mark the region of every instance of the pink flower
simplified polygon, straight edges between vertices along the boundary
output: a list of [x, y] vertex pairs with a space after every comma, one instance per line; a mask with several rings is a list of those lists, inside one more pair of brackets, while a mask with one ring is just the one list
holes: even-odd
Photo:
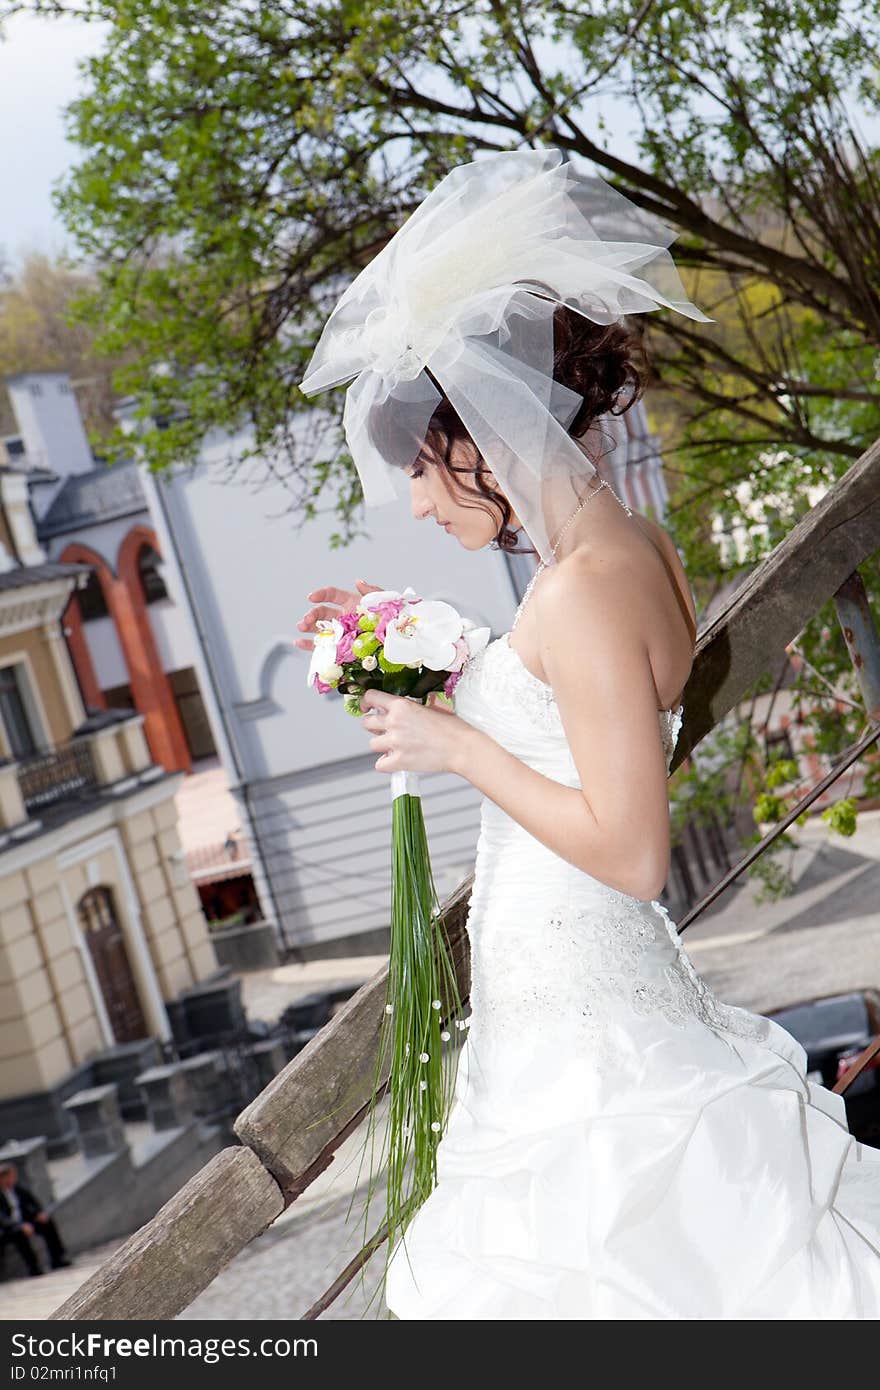
[[324, 682], [318, 676], [314, 676], [314, 687], [322, 694], [326, 694], [335, 688], [335, 687]]
[[469, 648], [467, 642], [463, 636], [455, 641], [455, 656], [448, 668], [451, 672], [456, 672], [460, 673], [465, 662], [469, 656]]
[[381, 615], [375, 630], [375, 638], [384, 644], [387, 624], [399, 615], [406, 602], [403, 598], [398, 600], [391, 600], [378, 604], [373, 611], [377, 612]]
[[359, 634], [356, 627], [353, 629], [345, 631], [337, 644], [336, 660], [339, 665], [352, 661], [354, 657], [352, 648], [353, 642]]
[[443, 689], [444, 693], [447, 697], [451, 697], [460, 678], [462, 673], [460, 669], [451, 672], [444, 683]]

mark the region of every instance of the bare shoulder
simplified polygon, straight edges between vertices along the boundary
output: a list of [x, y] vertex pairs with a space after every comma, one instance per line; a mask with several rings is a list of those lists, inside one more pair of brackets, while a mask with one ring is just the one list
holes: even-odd
[[[643, 584], [624, 548], [617, 544], [583, 545], [563, 560], [548, 569], [543, 586], [542, 606], [546, 617], [550, 616], [547, 605], [562, 605], [580, 613], [586, 608], [601, 622], [612, 616], [616, 622], [624, 612], [632, 612], [633, 602]], [[598, 603], [585, 603], [589, 599], [596, 599]]]
[[[614, 614], [616, 621], [636, 626], [643, 621], [653, 633], [660, 619], [670, 613], [669, 596], [674, 594], [673, 617], [677, 608], [685, 618], [694, 638], [696, 634], [696, 607], [689, 582], [673, 539], [659, 524], [635, 512], [637, 531], [628, 528], [623, 536], [617, 529], [607, 536], [599, 534], [549, 570], [543, 593], [556, 602], [576, 604], [589, 593], [601, 600], [605, 614]], [[678, 631], [679, 619], [671, 622], [670, 631]]]

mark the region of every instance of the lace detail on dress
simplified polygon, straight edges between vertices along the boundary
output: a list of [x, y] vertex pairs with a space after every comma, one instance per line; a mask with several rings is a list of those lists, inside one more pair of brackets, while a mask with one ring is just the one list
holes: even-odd
[[716, 997], [696, 971], [681, 942], [679, 933], [666, 908], [658, 901], [652, 901], [651, 906], [663, 919], [670, 940], [676, 951], [676, 968], [688, 982], [689, 990], [696, 999], [698, 1016], [712, 1028], [744, 1038], [758, 1039], [766, 1036], [768, 1029], [768, 1019], [736, 1006], [724, 1003]]
[[530, 720], [545, 729], [550, 728], [562, 732], [562, 722], [552, 688], [529, 671], [515, 650], [510, 646], [507, 632], [492, 646], [497, 646], [500, 660], [506, 664], [508, 671], [508, 688], [517, 689], [517, 706]]
[[480, 1036], [503, 1043], [533, 1026], [558, 1028], [561, 1041], [585, 1044], [594, 1066], [603, 1071], [620, 1062], [627, 1047], [627, 1015], [641, 1017], [659, 1015], [679, 1031], [696, 1021], [722, 1034], [755, 1039], [765, 1036], [767, 1020], [721, 1003], [697, 974], [673, 931], [668, 931], [669, 916], [658, 902], [643, 906], [609, 889], [606, 903], [587, 906], [558, 906], [522, 938], [515, 926], [505, 940], [505, 965], [502, 973], [496, 965], [484, 982], [479, 959], [474, 960], [471, 995], [475, 1022]]

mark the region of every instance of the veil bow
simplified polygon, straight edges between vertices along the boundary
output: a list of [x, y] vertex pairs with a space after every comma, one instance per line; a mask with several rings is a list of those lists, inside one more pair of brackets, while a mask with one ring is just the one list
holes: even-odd
[[582, 175], [553, 148], [492, 153], [450, 170], [343, 293], [325, 324], [300, 387], [309, 396], [349, 381], [343, 415], [344, 431], [369, 507], [406, 495], [406, 470], [419, 455], [440, 396], [425, 367], [442, 387], [543, 559], [550, 559], [550, 540], [597, 466], [567, 430], [583, 398], [553, 379], [553, 314], [561, 303], [599, 325], [663, 307], [704, 323], [712, 321], [688, 299], [668, 247], [677, 234], [596, 175]]

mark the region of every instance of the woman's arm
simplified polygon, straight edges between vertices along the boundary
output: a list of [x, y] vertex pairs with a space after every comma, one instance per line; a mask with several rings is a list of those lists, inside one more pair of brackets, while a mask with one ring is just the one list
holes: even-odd
[[573, 556], [564, 566], [547, 572], [532, 595], [538, 609], [542, 665], [549, 678], [582, 787], [573, 789], [544, 776], [459, 716], [374, 690], [364, 695], [361, 707], [379, 712], [365, 715], [364, 726], [375, 734], [371, 747], [382, 752], [376, 769], [449, 770], [461, 775], [557, 855], [592, 876], [636, 898], [651, 900], [661, 892], [670, 871], [670, 825], [667, 780], [656, 693], [643, 631], [645, 603], [635, 581], [624, 573], [608, 574]]
[[554, 853], [586, 873], [635, 898], [650, 900], [660, 894], [668, 876], [668, 864], [640, 852], [638, 844], [611, 837], [594, 813], [585, 789], [567, 787], [533, 769], [482, 731], [470, 727], [460, 738], [458, 754], [451, 769], [466, 779]]

